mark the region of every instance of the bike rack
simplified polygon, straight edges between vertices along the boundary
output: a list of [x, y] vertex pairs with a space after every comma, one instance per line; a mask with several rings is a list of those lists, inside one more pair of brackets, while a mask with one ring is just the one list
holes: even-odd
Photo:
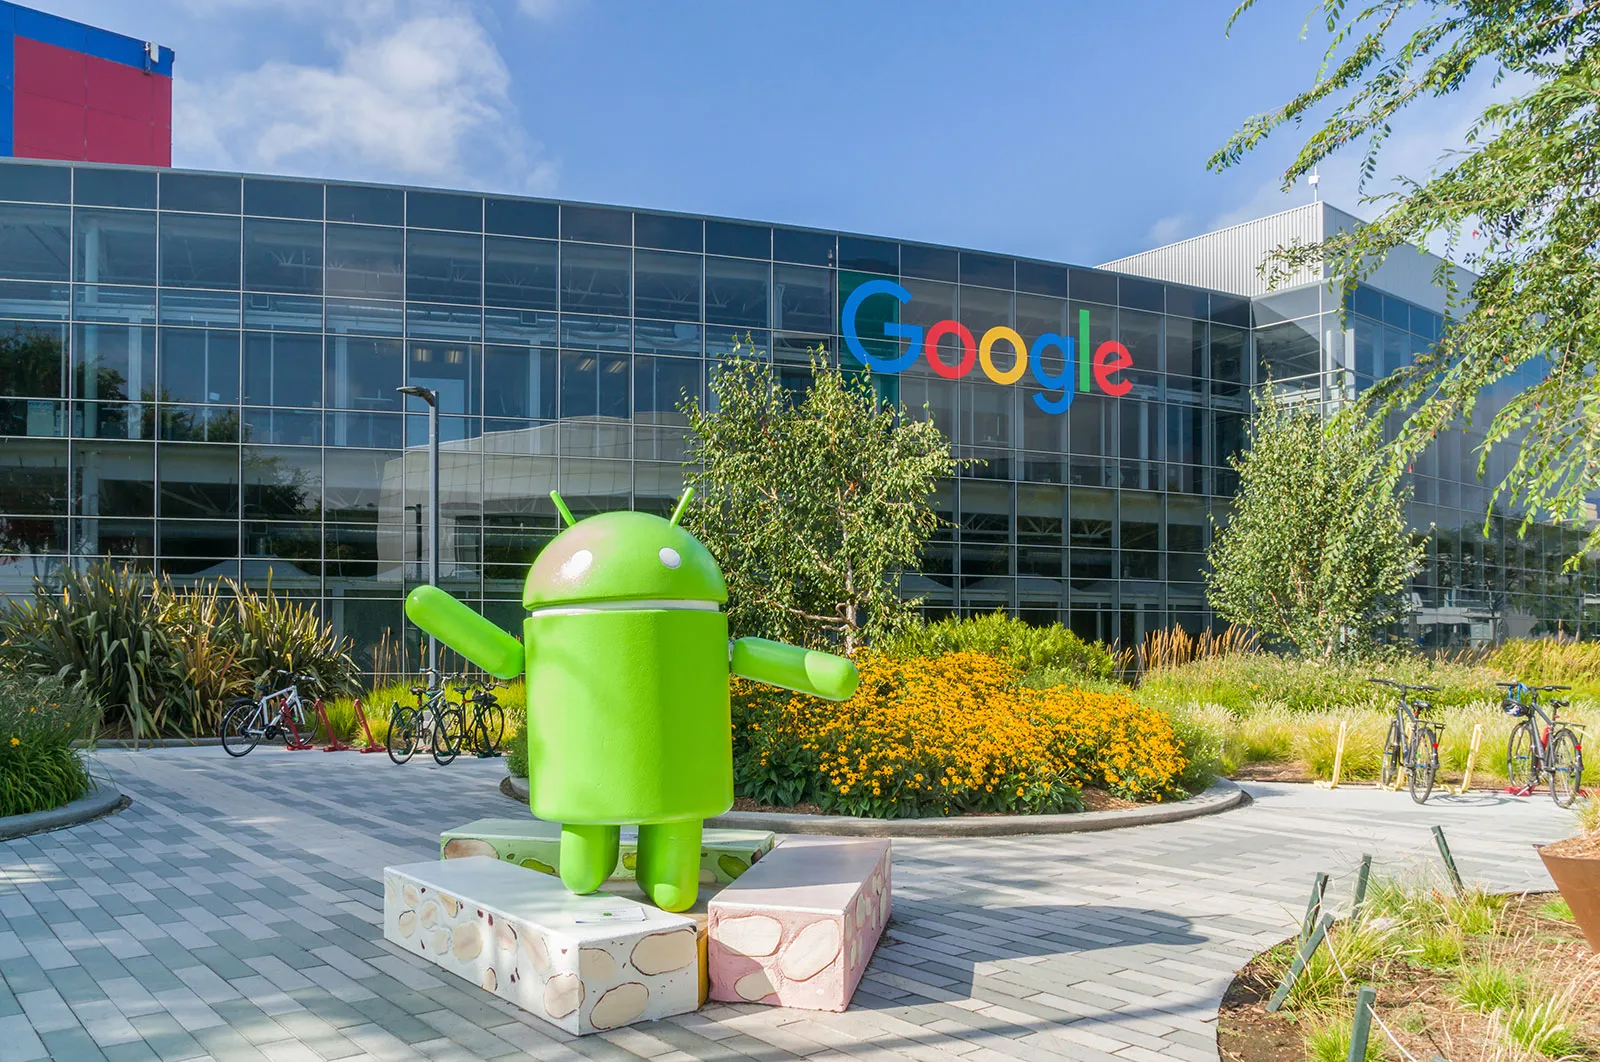
[[288, 728], [291, 736], [290, 740], [286, 742], [284, 747], [286, 751], [298, 751], [310, 749], [314, 744], [309, 734], [304, 740], [300, 735], [292, 717], [287, 711], [287, 700], [280, 701], [280, 718]]
[[356, 716], [366, 736], [367, 744], [355, 750], [363, 754], [382, 752], [386, 751], [384, 747], [376, 742], [371, 731], [369, 723], [360, 699], [356, 698], [353, 703]]
[[323, 724], [329, 738], [330, 744], [323, 746], [322, 750], [326, 752], [345, 751], [352, 750], [352, 746], [345, 744], [338, 739], [333, 729], [325, 708], [323, 699], [319, 697], [315, 702], [315, 709]]

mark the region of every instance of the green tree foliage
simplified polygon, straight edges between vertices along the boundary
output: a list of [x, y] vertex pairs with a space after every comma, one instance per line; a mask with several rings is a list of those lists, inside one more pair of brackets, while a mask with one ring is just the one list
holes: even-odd
[[915, 616], [916, 601], [901, 599], [895, 590], [900, 572], [913, 568], [939, 520], [929, 501], [939, 478], [953, 473], [949, 443], [929, 419], [916, 419], [881, 399], [866, 374], [846, 373], [814, 354], [811, 385], [799, 396], [782, 388], [766, 361], [744, 346], [710, 380], [711, 403], [705, 407], [691, 399], [684, 405], [691, 431], [685, 481], [697, 492], [684, 522], [721, 561], [730, 589], [729, 620], [735, 630], [818, 647], [838, 646], [850, 654], [864, 641], [900, 629]]
[[[1248, 120], [1209, 163], [1217, 170], [1234, 164], [1280, 127], [1324, 116], [1283, 176], [1285, 188], [1334, 153], [1354, 145], [1363, 152], [1362, 178], [1370, 177], [1395, 120], [1417, 100], [1454, 94], [1473, 77], [1515, 85], [1521, 92], [1483, 108], [1463, 144], [1423, 177], [1399, 181], [1397, 190], [1364, 199], [1382, 206], [1381, 217], [1317, 245], [1284, 248], [1272, 269], [1278, 276], [1300, 264], [1322, 262], [1347, 288], [1371, 272], [1398, 246], [1440, 245], [1481, 276], [1469, 293], [1457, 290], [1452, 272], [1442, 264], [1435, 278], [1450, 289], [1455, 313], [1435, 351], [1375, 390], [1375, 400], [1407, 415], [1393, 454], [1397, 465], [1470, 416], [1491, 388], [1514, 395], [1489, 423], [1479, 471], [1496, 445], [1514, 448], [1517, 458], [1492, 499], [1527, 514], [1523, 530], [1541, 513], [1560, 519], [1581, 518], [1585, 496], [1600, 486], [1600, 404], [1595, 401], [1600, 352], [1600, 5], [1590, 0], [1465, 0], [1389, 0], [1364, 6], [1321, 0], [1319, 22], [1330, 38], [1325, 59], [1312, 85], [1280, 108]], [[1247, 0], [1233, 14], [1237, 20], [1255, 1]], [[1587, 547], [1600, 546], [1599, 527]]]
[[1270, 640], [1289, 644], [1304, 654], [1326, 658], [1362, 651], [1380, 626], [1399, 619], [1407, 612], [1402, 593], [1424, 549], [1407, 534], [1406, 492], [1395, 489], [1395, 475], [1380, 456], [1381, 426], [1352, 407], [1325, 419], [1316, 407], [1293, 407], [1268, 388], [1251, 426], [1249, 450], [1230, 460], [1241, 481], [1230, 521], [1215, 533], [1206, 588], [1213, 609], [1233, 623], [1250, 626]]

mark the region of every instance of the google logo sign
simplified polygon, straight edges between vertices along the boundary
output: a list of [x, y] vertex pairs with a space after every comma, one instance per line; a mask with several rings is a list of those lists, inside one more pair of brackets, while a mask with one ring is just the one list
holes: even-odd
[[[898, 374], [913, 365], [926, 349], [929, 366], [938, 376], [955, 381], [967, 375], [977, 363], [989, 380], [1001, 385], [1015, 384], [1031, 369], [1034, 380], [1046, 391], [1062, 391], [1061, 398], [1052, 399], [1035, 392], [1032, 399], [1044, 413], [1062, 414], [1071, 406], [1076, 390], [1089, 391], [1092, 383], [1107, 395], [1120, 398], [1131, 390], [1133, 382], [1115, 377], [1134, 363], [1125, 345], [1110, 339], [1093, 348], [1090, 339], [1090, 312], [1081, 308], [1077, 338], [1050, 332], [1042, 333], [1029, 345], [1015, 329], [1002, 325], [988, 329], [979, 341], [961, 322], [945, 319], [927, 328], [890, 322], [881, 326], [885, 338], [908, 341], [904, 352], [893, 358], [876, 357], [867, 351], [858, 333], [858, 318], [864, 301], [875, 296], [891, 296], [904, 306], [913, 300], [910, 291], [894, 281], [879, 279], [863, 283], [848, 298], [841, 309], [841, 329], [848, 349], [862, 363], [877, 373]], [[946, 336], [953, 336], [960, 342], [961, 358], [955, 365], [942, 360], [937, 343]], [[1048, 373], [1043, 366], [1043, 355], [1053, 347], [1061, 352], [1065, 365], [1059, 374]], [[1003, 344], [1002, 357], [1010, 356], [1010, 367], [1002, 370], [996, 363], [996, 348]], [[1077, 352], [1093, 349], [1092, 359], [1079, 359]]]

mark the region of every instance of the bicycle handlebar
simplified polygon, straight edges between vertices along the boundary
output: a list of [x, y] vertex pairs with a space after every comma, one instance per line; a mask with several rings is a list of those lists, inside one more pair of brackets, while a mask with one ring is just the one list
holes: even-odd
[[1368, 683], [1382, 684], [1404, 691], [1410, 690], [1432, 692], [1439, 692], [1439, 687], [1430, 685], [1401, 683], [1395, 680], [1384, 678], [1368, 678]]

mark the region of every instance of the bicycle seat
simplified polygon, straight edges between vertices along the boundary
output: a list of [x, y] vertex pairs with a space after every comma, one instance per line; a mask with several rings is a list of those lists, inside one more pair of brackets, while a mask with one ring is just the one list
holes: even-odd
[[423, 686], [413, 686], [408, 688], [412, 694], [416, 696], [424, 696], [428, 691], [427, 687]]
[[1438, 711], [1437, 707], [1430, 702], [1417, 700], [1418, 701], [1411, 701], [1410, 705], [1413, 711], [1418, 714], [1430, 713]]

